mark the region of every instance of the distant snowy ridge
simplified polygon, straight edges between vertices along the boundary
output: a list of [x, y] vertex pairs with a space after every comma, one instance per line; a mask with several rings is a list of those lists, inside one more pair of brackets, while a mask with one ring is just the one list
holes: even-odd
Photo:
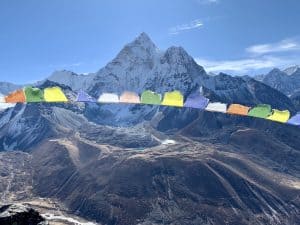
[[12, 83], [6, 82], [1, 82], [0, 80], [0, 93], [4, 95], [8, 95], [7, 94], [22, 87], [22, 85], [17, 85]]
[[256, 79], [276, 89], [289, 96], [295, 93], [300, 90], [300, 67], [298, 66], [294, 66], [288, 68], [284, 70], [279, 70], [281, 69], [276, 68], [267, 73], [269, 74], [256, 76], [255, 79]]
[[298, 71], [299, 69], [300, 71], [300, 66], [298, 65], [296, 65], [291, 67], [284, 69], [286, 70], [282, 70], [288, 75], [292, 75]]
[[80, 74], [80, 75], [73, 72], [71, 71], [63, 70], [61, 71], [56, 71], [50, 76], [46, 79], [48, 80], [65, 85], [70, 87], [71, 89], [76, 91], [81, 89], [85, 90], [92, 85], [93, 80], [96, 74], [92, 73], [85, 75]]

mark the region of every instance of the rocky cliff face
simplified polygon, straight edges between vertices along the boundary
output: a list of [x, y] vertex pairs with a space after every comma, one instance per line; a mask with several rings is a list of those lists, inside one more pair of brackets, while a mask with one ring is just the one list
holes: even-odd
[[44, 218], [36, 211], [31, 208], [25, 206], [20, 204], [14, 204], [12, 205], [5, 205], [0, 207], [0, 224], [11, 225], [15, 224], [22, 225], [48, 225], [48, 221], [47, 223]]

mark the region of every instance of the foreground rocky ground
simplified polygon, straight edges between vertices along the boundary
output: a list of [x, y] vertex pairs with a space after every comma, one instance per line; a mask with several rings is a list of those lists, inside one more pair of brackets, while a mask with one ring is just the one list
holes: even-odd
[[0, 207], [0, 224], [9, 224], [28, 225], [48, 225], [48, 222], [35, 210], [31, 208], [25, 206], [21, 204], [12, 204], [8, 205], [5, 205]]
[[77, 215], [102, 224], [287, 224], [297, 224], [299, 220], [300, 193], [299, 166], [299, 159], [297, 151], [291, 150], [284, 154], [278, 144], [273, 148], [268, 147], [266, 151], [275, 151], [271, 154], [265, 154], [262, 148], [260, 153], [255, 153], [255, 147], [250, 150], [246, 140], [239, 144], [240, 136], [251, 142], [251, 138], [259, 140], [258, 136], [263, 137], [257, 130], [245, 129], [231, 134], [228, 144], [213, 144], [205, 138], [183, 136], [179, 134], [169, 136], [169, 141], [152, 147], [144, 148], [124, 148], [103, 144], [83, 138], [78, 134], [60, 139], [50, 139], [31, 149], [30, 153], [16, 152], [1, 153], [1, 185], [2, 201], [22, 202], [36, 209], [46, 218], [52, 219], [52, 223], [56, 222], [72, 224], [72, 218]]
[[[18, 106], [2, 115], [1, 142], [7, 150], [0, 153], [0, 196], [2, 204], [15, 203], [22, 203], [35, 209], [51, 223], [86, 224], [84, 218], [94, 224], [120, 224], [124, 225], [145, 224], [178, 224], [182, 225], [199, 224], [298, 224], [300, 212], [300, 132], [298, 128], [266, 121], [236, 117], [227, 115], [186, 110], [167, 110], [163, 112], [157, 111], [150, 120], [130, 126], [119, 127], [97, 124], [84, 117], [80, 110], [71, 105], [67, 108], [57, 106], [49, 107], [32, 105]], [[10, 147], [17, 148], [11, 152]]]

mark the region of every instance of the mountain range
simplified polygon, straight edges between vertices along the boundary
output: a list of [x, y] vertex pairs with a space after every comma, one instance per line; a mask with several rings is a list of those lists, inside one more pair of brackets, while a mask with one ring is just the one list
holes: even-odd
[[283, 70], [281, 70], [276, 68], [270, 71], [267, 75], [261, 75], [254, 77], [258, 80], [276, 89], [289, 96], [298, 92], [300, 92], [300, 67], [298, 66], [293, 66]]
[[[68, 71], [57, 71], [46, 79], [35, 84], [40, 88], [56, 85], [61, 87], [73, 104], [20, 104], [0, 112], [0, 184], [1, 200], [6, 203], [25, 202], [38, 210], [47, 211], [47, 207], [40, 207], [47, 202], [55, 202], [58, 211], [62, 208], [71, 215], [83, 217], [98, 224], [142, 224], [299, 224], [300, 218], [300, 128], [259, 119], [193, 110], [144, 105], [118, 105], [74, 102], [77, 90], [82, 89], [95, 98], [103, 91], [120, 93], [126, 90], [139, 93], [147, 89], [163, 93], [174, 89], [179, 90], [186, 96], [200, 87], [203, 95], [214, 101], [229, 103], [239, 103], [251, 106], [261, 103], [267, 103], [279, 109], [287, 109], [294, 113], [299, 109], [293, 97], [297, 91], [297, 86], [294, 93], [286, 93], [273, 83], [267, 83], [273, 75], [253, 78], [232, 76], [223, 73], [213, 76], [209, 75], [182, 47], [171, 47], [164, 51], [159, 49], [146, 34], [142, 33], [134, 40], [125, 46], [115, 58], [99, 71], [86, 75], [81, 75]], [[281, 72], [296, 79], [299, 70], [294, 68]], [[5, 94], [16, 87], [0, 83], [0, 92]], [[38, 197], [40, 204], [32, 204]]]
[[296, 65], [288, 68], [284, 70], [281, 70], [276, 68], [270, 71], [268, 74], [264, 75], [259, 75], [254, 78], [260, 81], [281, 92], [290, 97], [290, 98], [299, 112], [300, 108], [300, 67]]

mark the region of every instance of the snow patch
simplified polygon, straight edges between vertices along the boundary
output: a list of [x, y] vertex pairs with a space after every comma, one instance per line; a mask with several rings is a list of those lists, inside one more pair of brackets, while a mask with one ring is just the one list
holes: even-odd
[[167, 139], [163, 141], [162, 140], [162, 145], [172, 145], [176, 144], [176, 141], [175, 140]]
[[17, 104], [9, 103], [1, 103], [0, 101], [0, 111], [3, 111], [9, 108], [11, 108], [15, 106]]
[[76, 224], [77, 225], [97, 225], [96, 223], [90, 222], [81, 222], [75, 219], [61, 215], [56, 215], [48, 213], [44, 213], [46, 214], [42, 214], [43, 217], [48, 220], [56, 220], [65, 221]]

